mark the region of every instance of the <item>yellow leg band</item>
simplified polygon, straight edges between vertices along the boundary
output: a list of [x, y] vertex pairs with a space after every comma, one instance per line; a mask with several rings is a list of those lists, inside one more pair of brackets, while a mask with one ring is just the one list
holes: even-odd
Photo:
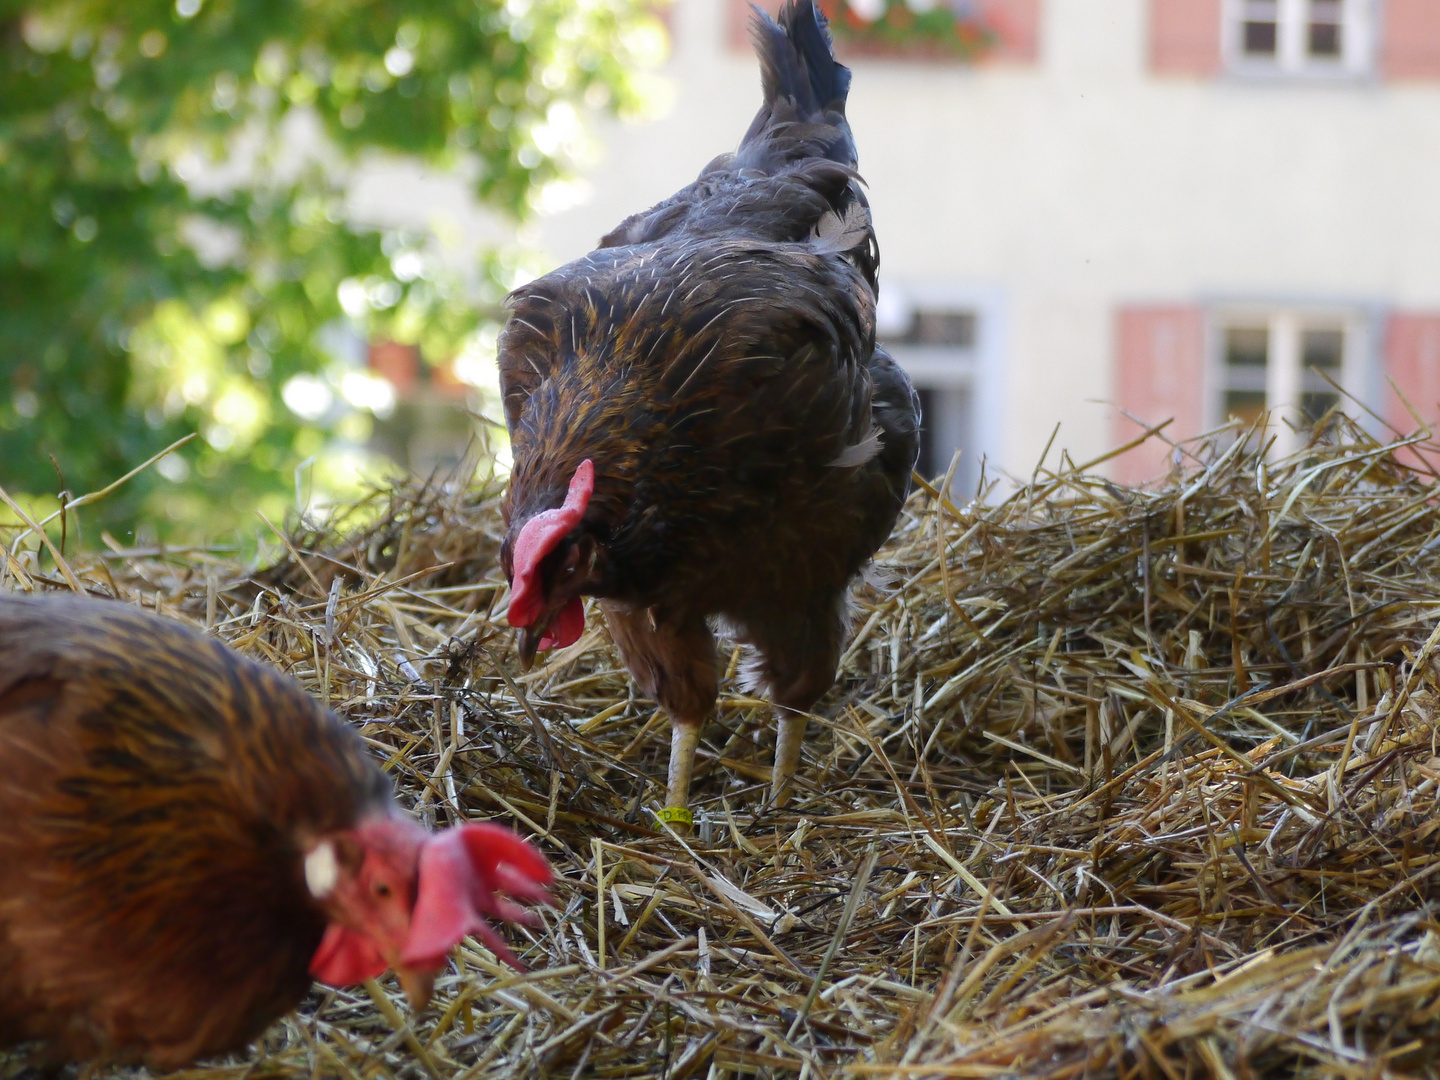
[[693, 816], [690, 810], [684, 807], [668, 807], [663, 809], [657, 814], [656, 831], [663, 831], [661, 823], [689, 826], [693, 825]]

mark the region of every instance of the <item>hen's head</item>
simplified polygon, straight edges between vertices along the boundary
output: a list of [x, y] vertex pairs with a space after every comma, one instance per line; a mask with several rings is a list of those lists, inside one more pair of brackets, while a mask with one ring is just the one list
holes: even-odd
[[422, 1009], [432, 995], [434, 978], [452, 947], [469, 934], [480, 937], [503, 961], [518, 969], [522, 966], [484, 916], [530, 925], [537, 917], [512, 901], [547, 902], [552, 873], [546, 860], [534, 847], [506, 828], [488, 824], [466, 824], [431, 834], [409, 818], [389, 815], [368, 819], [355, 828], [323, 838], [307, 851], [304, 864], [306, 885], [328, 919], [327, 929], [310, 963], [311, 976], [330, 985], [351, 985], [395, 969], [412, 1008]]
[[567, 495], [562, 506], [532, 515], [505, 539], [500, 558], [512, 588], [507, 617], [510, 624], [520, 629], [519, 649], [522, 662], [528, 669], [537, 650], [570, 645], [579, 638], [585, 626], [581, 595], [592, 583], [599, 551], [593, 536], [580, 528], [594, 489], [595, 470], [591, 460], [581, 461], [570, 481]]

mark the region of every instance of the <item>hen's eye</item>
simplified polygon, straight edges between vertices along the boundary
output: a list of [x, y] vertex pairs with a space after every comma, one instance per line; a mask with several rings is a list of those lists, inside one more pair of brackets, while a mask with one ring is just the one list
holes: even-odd
[[376, 885], [375, 890], [377, 896], [384, 897], [388, 897], [392, 891], [387, 884], [382, 883]]

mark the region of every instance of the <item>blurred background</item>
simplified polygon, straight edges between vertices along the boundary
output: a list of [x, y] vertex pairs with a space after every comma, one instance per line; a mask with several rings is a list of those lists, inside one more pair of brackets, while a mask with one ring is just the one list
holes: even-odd
[[[187, 433], [198, 437], [84, 511], [85, 545], [253, 537], [259, 509], [273, 521], [350, 496], [398, 469], [426, 473], [458, 463], [477, 437], [505, 465], [493, 366], [499, 302], [507, 288], [585, 252], [623, 217], [672, 193], [741, 136], [760, 99], [743, 0], [507, 0], [307, 0], [97, 0], [0, 3], [0, 486], [33, 515], [106, 485]], [[956, 493], [971, 494], [982, 470], [1027, 476], [1050, 442], [1078, 462], [1100, 456], [1167, 418], [1171, 440], [1270, 410], [1278, 454], [1335, 405], [1378, 433], [1412, 431], [1440, 415], [1440, 7], [1433, 0], [825, 0], [842, 56], [855, 72], [849, 108], [883, 253], [878, 332], [920, 386], [927, 417], [921, 472], [943, 474], [957, 449]], [[1155, 440], [1104, 463], [1116, 480], [1139, 483], [1171, 468], [1172, 452]]]

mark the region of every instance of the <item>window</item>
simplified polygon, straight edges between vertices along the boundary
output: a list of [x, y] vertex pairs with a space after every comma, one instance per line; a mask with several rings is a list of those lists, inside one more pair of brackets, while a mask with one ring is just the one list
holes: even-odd
[[974, 300], [958, 291], [929, 289], [898, 289], [886, 284], [877, 309], [877, 338], [908, 373], [922, 402], [921, 450], [916, 469], [923, 477], [944, 476], [957, 450], [963, 455], [953, 483], [957, 497], [970, 498], [979, 475], [977, 427], [975, 413], [976, 370], [982, 341], [982, 314]]
[[1272, 73], [1318, 75], [1357, 75], [1372, 69], [1374, 0], [1228, 0], [1226, 23], [1227, 53], [1232, 70], [1248, 73]]
[[1281, 457], [1302, 445], [1310, 429], [1334, 407], [1351, 412], [1351, 405], [1337, 387], [1362, 400], [1369, 397], [1367, 381], [1366, 326], [1363, 317], [1351, 311], [1298, 310], [1224, 312], [1216, 319], [1213, 373], [1215, 424], [1233, 418], [1249, 425], [1269, 410], [1273, 416], [1265, 438], [1276, 438], [1274, 453]]

